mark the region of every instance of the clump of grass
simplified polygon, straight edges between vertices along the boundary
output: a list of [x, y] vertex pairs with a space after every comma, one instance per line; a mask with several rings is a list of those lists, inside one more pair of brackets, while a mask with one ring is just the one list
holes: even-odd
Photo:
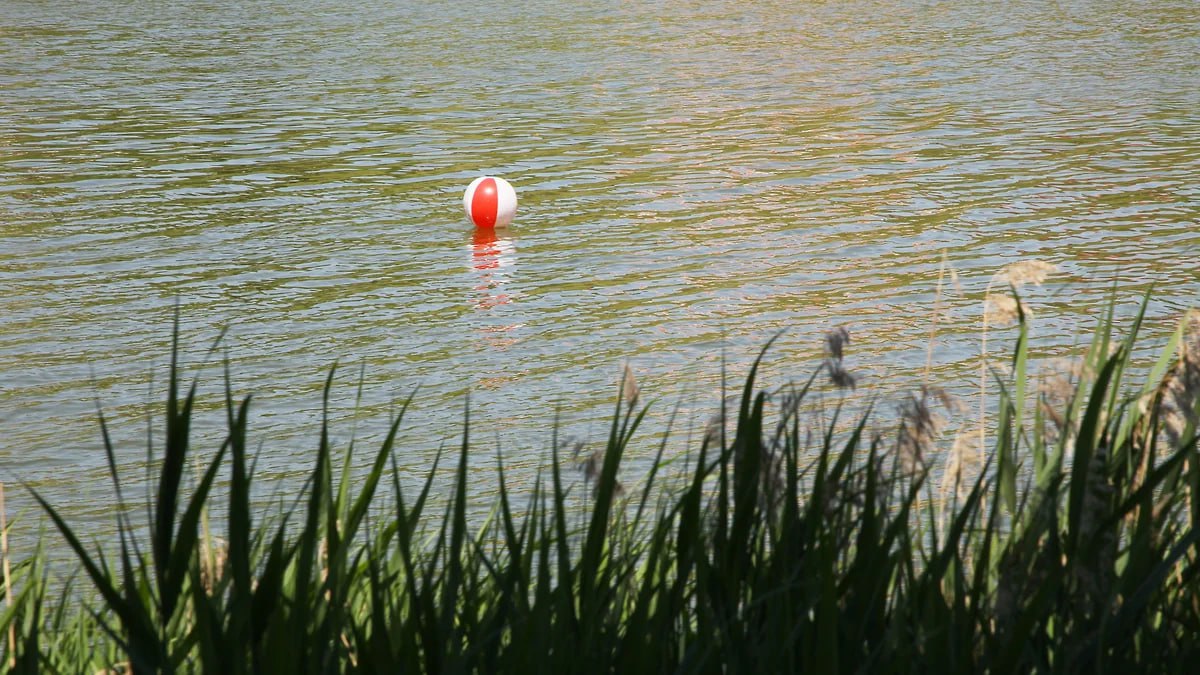
[[[185, 491], [195, 384], [186, 387], [173, 358], [163, 423], [166, 431], [146, 542], [126, 515], [120, 515], [116, 559], [87, 547], [51, 504], [37, 497], [80, 562], [80, 574], [95, 594], [68, 590], [52, 605], [39, 556], [16, 567], [20, 587], [3, 614], [5, 659], [13, 672], [762, 672], [929, 671], [1180, 672], [1197, 652], [1200, 629], [1200, 467], [1196, 461], [1195, 400], [1174, 395], [1191, 371], [1191, 323], [1185, 322], [1139, 388], [1124, 385], [1141, 316], [1118, 342], [1110, 315], [1099, 327], [1084, 364], [1095, 376], [1078, 379], [1053, 425], [1070, 433], [1044, 434], [1044, 407], [1026, 402], [1026, 331], [1017, 340], [1010, 377], [997, 377], [1000, 399], [987, 460], [972, 476], [957, 469], [949, 504], [923, 499], [939, 448], [932, 406], [947, 406], [931, 387], [912, 399], [897, 443], [867, 433], [870, 410], [845, 427], [841, 399], [821, 429], [805, 428], [800, 413], [822, 364], [806, 382], [771, 393], [758, 384], [759, 355], [716, 433], [706, 433], [675, 483], [664, 473], [663, 442], [640, 489], [621, 489], [618, 474], [649, 408], [626, 378], [603, 448], [578, 451], [589, 495], [570, 501], [562, 443], [550, 441], [551, 461], [526, 495], [513, 495], [497, 457], [497, 498], [485, 523], [469, 519], [468, 461], [473, 452], [468, 416], [444, 500], [431, 495], [442, 452], [417, 491], [401, 489], [394, 444], [407, 402], [358, 478], [351, 451], [333, 447], [327, 422], [316, 434], [312, 471], [293, 505], [271, 513], [251, 507], [255, 473], [247, 450], [249, 397], [237, 401], [226, 383], [226, 439]], [[223, 499], [223, 546], [212, 543], [205, 512]], [[127, 513], [113, 449], [100, 419], [120, 514]], [[1166, 431], [1167, 417], [1190, 401], [1192, 415], [1178, 433]], [[840, 363], [846, 340], [838, 336], [827, 357]]]

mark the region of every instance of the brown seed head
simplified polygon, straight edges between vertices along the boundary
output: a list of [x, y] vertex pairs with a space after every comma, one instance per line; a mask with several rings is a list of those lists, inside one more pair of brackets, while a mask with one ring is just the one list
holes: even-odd
[[843, 326], [839, 326], [825, 332], [824, 336], [827, 356], [832, 359], [839, 361], [843, 360], [844, 346], [850, 343], [850, 335], [847, 328]]
[[627, 363], [624, 367], [622, 378], [622, 396], [628, 407], [634, 407], [640, 395], [640, 389], [633, 372]]

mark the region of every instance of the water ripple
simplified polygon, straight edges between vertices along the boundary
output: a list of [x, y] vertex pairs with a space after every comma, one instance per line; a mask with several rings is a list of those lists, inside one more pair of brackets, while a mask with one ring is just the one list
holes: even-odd
[[[1200, 23], [1189, 0], [1159, 0], [1100, 8], [1085, 2], [859, 3], [535, 3], [495, 8], [491, 30], [473, 33], [465, 16], [479, 4], [367, 2], [334, 8], [315, 2], [153, 4], [90, 0], [0, 5], [0, 397], [0, 480], [26, 479], [81, 513], [91, 513], [102, 460], [94, 424], [94, 398], [102, 399], [130, 464], [142, 462], [143, 418], [160, 382], [174, 305], [182, 310], [186, 354], [198, 363], [219, 331], [227, 327], [237, 383], [257, 392], [264, 470], [287, 476], [308, 462], [324, 370], [335, 360], [357, 365], [337, 380], [350, 391], [364, 362], [364, 435], [375, 433], [397, 398], [422, 385], [409, 434], [416, 467], [456, 430], [464, 393], [473, 389], [474, 421], [513, 455], [544, 448], [553, 409], [580, 434], [602, 427], [621, 363], [629, 358], [664, 397], [689, 396], [686, 410], [707, 410], [725, 357], [733, 373], [775, 330], [788, 329], [775, 351], [786, 375], [813, 359], [824, 327], [850, 321], [863, 368], [882, 387], [921, 370], [943, 254], [962, 283], [948, 294], [934, 365], [948, 384], [974, 377], [980, 297], [991, 273], [1007, 262], [1035, 256], [1062, 267], [1056, 283], [1032, 296], [1047, 351], [1069, 345], [1085, 330], [1114, 280], [1132, 293], [1156, 286], [1149, 325], [1160, 332], [1199, 295], [1200, 151]], [[483, 171], [506, 175], [521, 193], [517, 227], [495, 241], [473, 239], [459, 212], [460, 189]], [[213, 382], [201, 413], [219, 419], [219, 388]], [[358, 419], [348, 403], [332, 412], [336, 420]]]

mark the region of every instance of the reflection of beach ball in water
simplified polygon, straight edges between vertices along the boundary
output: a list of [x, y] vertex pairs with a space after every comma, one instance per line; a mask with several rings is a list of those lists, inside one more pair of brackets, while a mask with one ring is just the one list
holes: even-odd
[[504, 227], [512, 222], [517, 205], [516, 193], [512, 186], [502, 178], [490, 177], [481, 177], [474, 180], [465, 191], [463, 200], [466, 213], [474, 224], [481, 228]]

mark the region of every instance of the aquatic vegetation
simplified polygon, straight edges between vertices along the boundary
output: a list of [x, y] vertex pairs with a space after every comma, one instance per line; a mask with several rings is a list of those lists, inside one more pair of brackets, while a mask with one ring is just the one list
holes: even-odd
[[[403, 490], [394, 453], [403, 407], [362, 475], [350, 453], [333, 448], [327, 423], [315, 435], [316, 458], [304, 489], [291, 506], [267, 514], [250, 506], [255, 480], [247, 424], [250, 397], [237, 401], [226, 386], [226, 440], [186, 487], [195, 390], [172, 363], [158, 476], [145, 529], [133, 523], [103, 417], [101, 427], [119, 507], [120, 535], [113, 552], [90, 549], [50, 503], [37, 497], [81, 566], [64, 588], [53, 589], [42, 554], [16, 564], [0, 623], [6, 666], [13, 672], [926, 672], [1181, 672], [1200, 649], [1200, 473], [1195, 432], [1200, 395], [1200, 317], [1189, 312], [1140, 385], [1127, 382], [1141, 315], [1118, 337], [1111, 314], [1102, 321], [1082, 362], [1046, 365], [1040, 384], [1032, 387], [1024, 313], [1017, 311], [1021, 327], [1008, 376], [992, 374], [999, 396], [988, 447], [977, 447], [974, 426], [943, 448], [941, 415], [962, 413], [962, 403], [929, 383], [901, 403], [894, 434], [873, 429], [869, 410], [847, 424], [840, 397], [815, 429], [803, 412], [823, 371], [838, 392], [855, 384], [842, 362], [851, 335], [843, 328], [827, 335], [826, 357], [809, 379], [772, 391], [760, 385], [756, 360], [732, 405], [724, 408], [683, 465], [665, 460], [662, 441], [646, 477], [624, 475], [622, 466], [651, 405], [627, 368], [603, 449], [551, 440], [552, 460], [528, 494], [513, 494], [497, 457], [494, 507], [483, 523], [469, 517], [468, 463], [475, 451], [466, 420], [449, 494], [440, 499], [432, 490], [442, 456], [416, 492]], [[1047, 272], [1030, 268], [1006, 280], [1012, 289]], [[209, 529], [210, 510], [224, 523], [220, 540]], [[580, 469], [575, 479], [562, 470], [571, 461]], [[586, 494], [569, 495], [581, 480]]]

